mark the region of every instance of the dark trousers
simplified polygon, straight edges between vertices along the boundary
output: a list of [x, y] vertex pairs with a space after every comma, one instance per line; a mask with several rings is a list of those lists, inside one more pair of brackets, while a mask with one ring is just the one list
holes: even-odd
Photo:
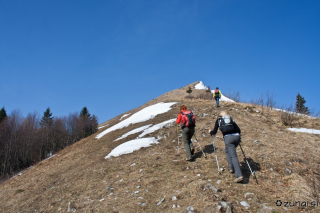
[[239, 145], [240, 141], [240, 136], [238, 135], [225, 135], [224, 137], [225, 147], [226, 147], [225, 151], [228, 163], [228, 169], [230, 170], [234, 170], [235, 174], [237, 178], [243, 175], [241, 171], [239, 162], [237, 157], [236, 148]]
[[193, 149], [194, 148], [192, 143], [191, 139], [194, 134], [195, 130], [194, 128], [190, 128], [186, 127], [182, 129], [182, 136], [184, 144], [184, 146], [186, 153], [187, 158], [190, 159], [192, 157], [191, 153], [191, 149]]

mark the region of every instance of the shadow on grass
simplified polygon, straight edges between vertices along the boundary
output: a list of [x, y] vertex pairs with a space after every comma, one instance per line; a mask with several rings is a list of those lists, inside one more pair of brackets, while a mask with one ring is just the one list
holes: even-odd
[[[252, 176], [251, 172], [241, 152], [241, 155], [238, 154], [238, 158], [240, 165], [240, 167], [244, 177], [244, 182], [243, 180], [242, 184], [246, 184], [250, 182], [250, 179]], [[204, 146], [203, 151], [198, 151], [198, 152], [194, 154], [194, 160], [198, 159], [196, 158], [201, 158], [204, 154], [202, 153], [204, 152], [206, 155], [215, 153], [214, 152], [214, 150], [212, 144]], [[261, 170], [260, 165], [260, 164], [256, 162], [251, 158], [247, 158], [247, 160], [249, 164], [252, 171], [252, 172], [259, 171]], [[258, 178], [255, 173], [254, 173], [255, 177]], [[256, 182], [256, 180], [253, 181]], [[243, 161], [240, 160], [242, 159]]]
[[[200, 158], [204, 155], [212, 154], [214, 152], [213, 147], [212, 145], [205, 145], [204, 148], [203, 147], [201, 147], [202, 148], [202, 151], [199, 151], [194, 154], [194, 159]], [[195, 148], [197, 146], [199, 145], [196, 143], [194, 143]], [[200, 146], [199, 148], [198, 146], [198, 149], [200, 149]]]
[[[251, 177], [254, 178], [258, 178], [255, 173], [255, 171], [259, 171], [261, 170], [260, 165], [259, 163], [253, 161], [253, 159], [249, 158], [247, 158], [247, 160], [253, 173], [254, 173], [254, 176], [252, 176], [252, 174], [246, 162], [244, 156], [242, 162], [240, 162], [240, 157], [238, 157], [240, 165], [241, 170], [244, 177], [244, 181], [241, 183], [245, 184], [249, 183]], [[252, 180], [255, 182], [258, 180]]]

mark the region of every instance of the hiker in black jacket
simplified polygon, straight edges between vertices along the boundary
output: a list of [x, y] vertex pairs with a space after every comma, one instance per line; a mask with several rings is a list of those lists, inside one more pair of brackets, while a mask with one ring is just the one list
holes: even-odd
[[243, 181], [243, 176], [241, 171], [239, 162], [237, 157], [236, 148], [239, 145], [240, 141], [240, 137], [241, 131], [239, 127], [225, 111], [221, 111], [219, 114], [219, 118], [216, 120], [214, 129], [211, 131], [209, 128], [209, 134], [210, 132], [211, 136], [216, 134], [219, 128], [223, 134], [225, 145], [225, 151], [228, 163], [228, 168], [230, 173], [235, 173], [236, 177], [237, 178], [233, 181], [237, 183]]

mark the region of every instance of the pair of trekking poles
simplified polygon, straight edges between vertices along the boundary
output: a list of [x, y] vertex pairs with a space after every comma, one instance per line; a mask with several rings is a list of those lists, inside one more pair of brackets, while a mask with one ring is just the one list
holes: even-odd
[[[252, 171], [252, 170], [246, 157], [241, 145], [241, 143], [239, 143], [239, 145], [244, 156], [246, 162], [251, 173], [253, 177], [256, 181], [257, 185], [258, 183], [258, 182], [257, 178], [255, 174], [255, 171]], [[216, 148], [215, 148], [213, 136], [211, 136], [212, 141], [213, 149], [215, 155], [218, 171], [219, 175], [221, 175], [220, 169], [217, 156], [216, 152]], [[205, 157], [206, 159], [207, 157], [202, 148], [198, 140], [197, 139], [196, 135], [194, 133], [194, 136], [201, 150]], [[179, 128], [177, 124], [177, 129], [178, 145], [178, 153], [179, 151], [180, 146], [179, 139]]]

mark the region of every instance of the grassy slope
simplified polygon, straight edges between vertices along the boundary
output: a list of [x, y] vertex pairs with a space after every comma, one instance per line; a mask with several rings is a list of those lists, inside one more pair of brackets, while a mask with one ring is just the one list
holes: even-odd
[[[95, 135], [88, 137], [61, 151], [54, 157], [37, 165], [18, 176], [0, 186], [0, 212], [65, 212], [74, 209], [79, 212], [184, 212], [189, 205], [193, 206], [196, 212], [214, 212], [222, 201], [230, 202], [233, 206], [233, 212], [256, 212], [265, 205], [274, 208], [275, 211], [282, 212], [284, 208], [275, 206], [275, 201], [279, 199], [283, 201], [316, 200], [319, 192], [320, 171], [319, 150], [319, 136], [303, 133], [296, 133], [288, 131], [279, 121], [278, 111], [264, 110], [263, 114], [246, 110], [248, 104], [234, 103], [221, 103], [219, 110], [226, 110], [234, 119], [242, 130], [242, 144], [245, 152], [259, 180], [259, 185], [257, 186], [244, 162], [241, 150], [237, 149], [242, 169], [245, 175], [245, 180], [243, 184], [233, 184], [234, 176], [225, 172], [218, 174], [210, 136], [206, 131], [209, 126], [213, 128], [213, 119], [218, 113], [218, 109], [214, 107], [214, 101], [181, 99], [178, 98], [185, 95], [186, 87], [172, 91], [147, 103], [141, 107], [125, 113], [133, 113], [146, 106], [162, 101], [180, 101], [169, 112], [162, 114], [151, 120], [109, 133], [99, 140], [95, 139]], [[181, 142], [179, 153], [177, 147], [176, 126], [166, 127], [148, 136], [161, 137], [159, 144], [132, 153], [108, 160], [103, 159], [116, 146], [138, 136], [139, 133], [116, 142], [114, 140], [130, 130], [150, 123], [155, 124], [176, 117], [181, 104], [187, 105], [197, 116], [196, 136], [208, 157], [204, 158], [201, 151], [197, 148], [195, 162], [186, 162]], [[220, 131], [215, 139], [220, 167], [227, 167], [222, 136]], [[301, 126], [308, 128], [314, 127], [319, 129], [319, 119], [313, 120], [306, 117], [300, 118], [299, 122]], [[208, 182], [221, 190], [214, 192], [204, 187]], [[110, 126], [118, 122], [121, 114], [113, 119], [104, 123]], [[247, 201], [251, 206], [247, 209], [240, 205], [240, 201]], [[295, 207], [288, 207], [288, 211], [301, 211]], [[166, 198], [160, 205], [156, 205], [162, 198]], [[179, 208], [172, 208], [173, 204], [181, 206]], [[171, 200], [172, 196], [176, 196], [177, 200]], [[310, 211], [317, 212], [319, 207]], [[245, 197], [245, 193], [253, 193]], [[298, 126], [298, 119], [294, 125]], [[193, 91], [198, 93], [202, 91]]]

